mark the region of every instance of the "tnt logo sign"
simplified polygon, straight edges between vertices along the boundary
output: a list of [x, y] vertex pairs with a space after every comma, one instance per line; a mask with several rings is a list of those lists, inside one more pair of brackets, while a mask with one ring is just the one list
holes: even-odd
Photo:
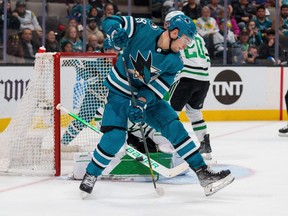
[[235, 71], [229, 70], [225, 70], [221, 72], [216, 76], [216, 77], [213, 84], [213, 91], [214, 95], [219, 102], [223, 104], [228, 105], [235, 103], [240, 97], [242, 93], [243, 89], [243, 86], [242, 81], [240, 77]]

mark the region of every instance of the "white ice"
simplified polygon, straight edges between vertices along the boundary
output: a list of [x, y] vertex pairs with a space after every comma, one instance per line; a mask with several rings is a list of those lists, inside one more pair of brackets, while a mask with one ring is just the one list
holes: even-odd
[[[92, 194], [87, 200], [81, 200], [79, 189], [79, 181], [67, 180], [67, 173], [72, 170], [70, 163], [63, 163], [64, 173], [59, 177], [38, 177], [0, 176], [0, 216], [87, 216], [91, 215], [100, 216], [154, 216], [158, 215], [169, 216], [250, 216], [288, 216], [288, 174], [287, 170], [288, 160], [288, 137], [278, 137], [278, 130], [287, 123], [283, 121], [243, 121], [239, 122], [207, 122], [208, 128], [211, 135], [211, 142], [213, 150], [213, 156], [224, 168], [230, 168], [236, 179], [232, 184], [210, 197], [205, 197], [202, 189], [191, 172], [188, 176], [175, 178], [172, 183], [158, 180], [157, 185], [165, 190], [164, 196], [158, 197], [151, 182], [123, 182], [97, 181]], [[190, 130], [188, 122], [185, 127]]]

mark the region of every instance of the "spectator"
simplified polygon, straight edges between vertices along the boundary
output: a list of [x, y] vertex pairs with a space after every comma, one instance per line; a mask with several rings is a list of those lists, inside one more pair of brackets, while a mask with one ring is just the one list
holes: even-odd
[[253, 46], [249, 46], [247, 55], [243, 55], [243, 59], [244, 59], [246, 64], [257, 64], [258, 52], [258, 51], [257, 47]]
[[206, 41], [206, 38], [210, 35], [208, 34], [213, 34], [219, 31], [219, 29], [216, 20], [212, 17], [210, 15], [210, 10], [208, 6], [204, 6], [202, 9], [202, 16], [198, 18], [196, 22], [197, 30], [201, 37], [202, 36]]
[[232, 52], [233, 60], [234, 63], [239, 63], [237, 64], [245, 63], [247, 56], [249, 48], [249, 42], [248, 44], [249, 38], [249, 34], [247, 30], [243, 31], [242, 31], [239, 37], [239, 39], [233, 47], [232, 50], [235, 52]]
[[266, 30], [272, 27], [272, 20], [269, 18], [265, 16], [265, 7], [263, 6], [258, 6], [256, 10], [256, 16], [251, 19], [251, 20], [255, 21], [256, 25], [256, 26], [261, 33], [262, 33], [262, 41], [266, 35]]
[[56, 39], [56, 33], [52, 30], [51, 30], [47, 32], [46, 37], [45, 45], [46, 49], [46, 52], [60, 52], [61, 50], [60, 46], [57, 40]]
[[88, 2], [91, 6], [96, 8], [100, 11], [104, 12], [105, 8], [104, 10], [106, 4], [108, 4], [106, 3], [112, 4], [114, 12], [116, 15], [120, 15], [121, 13], [118, 8], [116, 4], [114, 4], [112, 0], [88, 0]]
[[188, 4], [187, 4], [184, 6], [183, 6], [182, 10], [185, 15], [190, 17], [191, 19], [196, 20], [200, 17], [201, 17], [201, 10], [202, 8], [200, 4], [196, 4], [196, 1], [194, 0], [188, 0]]
[[73, 17], [69, 17], [67, 24], [68, 27], [72, 26], [73, 27], [78, 28], [79, 24], [80, 25], [78, 20], [76, 19], [78, 18]]
[[219, 4], [219, 0], [212, 0], [210, 1], [212, 2], [207, 5], [209, 8], [211, 12], [211, 17], [214, 17], [212, 18], [217, 19], [219, 16], [220, 12], [224, 11], [224, 7]]
[[[239, 37], [240, 33], [240, 29], [234, 17], [235, 16], [231, 16], [232, 13], [231, 12], [232, 9], [228, 8], [227, 13], [227, 27], [233, 32], [235, 36], [235, 40]], [[220, 20], [224, 18], [224, 10], [226, 9], [222, 8], [217, 19], [216, 20], [219, 27], [220, 24]]]
[[[7, 16], [7, 21], [6, 19], [7, 24], [7, 28], [8, 32], [12, 33], [18, 33], [19, 31], [20, 26], [20, 22], [16, 15], [15, 14], [13, 15], [11, 7], [11, 3], [10, 0], [8, 0], [6, 4]], [[3, 37], [4, 19], [4, 0], [0, 6], [0, 43], [3, 43]]]
[[21, 47], [20, 39], [18, 33], [17, 34], [9, 35], [7, 42], [7, 63], [11, 63], [16, 64], [21, 63], [25, 63], [24, 58], [24, 53], [22, 45]]
[[[226, 1], [227, 1], [227, 6], [231, 12], [232, 14], [233, 8], [231, 4], [233, 0], [227, 0]], [[219, 4], [224, 7], [224, 3], [226, 2], [224, 2], [225, 0], [221, 0], [219, 0]], [[239, 0], [235, 0], [237, 1]]]
[[102, 45], [104, 40], [104, 35], [98, 28], [96, 19], [93, 17], [89, 17], [91, 18], [87, 18], [86, 35], [88, 39], [91, 35], [97, 36], [96, 37], [97, 41], [102, 41]]
[[276, 14], [276, 4], [275, 0], [268, 0], [266, 4], [266, 10], [268, 10], [268, 15], [269, 13], [268, 17], [273, 20], [274, 18], [275, 20]]
[[277, 62], [275, 62], [275, 54], [274, 56], [275, 50], [275, 30], [271, 28], [266, 31], [267, 39], [264, 43], [260, 45], [259, 50], [259, 57], [263, 59], [267, 59], [273, 62], [273, 63], [280, 64], [282, 60], [283, 61], [285, 60], [285, 56], [281, 44], [279, 44], [279, 61]]
[[[59, 35], [57, 39], [59, 40], [57, 41], [61, 41], [62, 38], [65, 37], [67, 29], [70, 27], [75, 27], [77, 30], [77, 34], [79, 38], [82, 38], [83, 26], [78, 22], [77, 18], [73, 17], [68, 17], [68, 19], [67, 26], [63, 26], [63, 25], [58, 26]], [[59, 27], [61, 27], [61, 30], [59, 30]]]
[[[33, 32], [33, 40], [38, 40], [40, 40], [42, 37], [42, 30], [41, 26], [40, 26], [36, 16], [35, 15], [31, 10], [26, 10], [26, 4], [24, 0], [18, 0], [16, 3], [16, 8], [13, 13], [13, 16], [16, 16], [19, 20], [21, 24], [20, 26], [20, 30], [22, 30], [28, 28], [32, 30]], [[37, 43], [39, 42], [37, 41], [37, 42], [35, 41]]]
[[262, 42], [262, 35], [260, 31], [258, 31], [258, 27], [257, 29], [255, 21], [251, 20], [250, 22], [249, 20], [248, 27], [247, 31], [248, 29], [249, 38], [248, 42], [250, 45], [257, 46], [257, 47], [261, 44], [262, 44], [263, 40]]
[[253, 0], [252, 3], [256, 8], [260, 6], [265, 6], [266, 9], [266, 6], [269, 0]]
[[163, 3], [163, 7], [166, 7], [173, 8], [175, 11], [177, 7], [178, 10], [182, 10], [182, 9], [184, 5], [184, 3], [188, 3], [187, 2], [186, 0], [164, 0]]
[[24, 54], [25, 63], [33, 63], [35, 59], [35, 55], [40, 47], [38, 43], [35, 42], [32, 38], [32, 30], [29, 28], [24, 28], [21, 33], [21, 44], [23, 48]]
[[69, 41], [64, 41], [61, 45], [61, 51], [64, 52], [73, 52], [73, 46], [71, 42]]
[[104, 37], [102, 38], [98, 38], [98, 37], [94, 35], [90, 35], [88, 38], [88, 44], [92, 45], [95, 52], [96, 51], [102, 52], [103, 50]]
[[77, 29], [75, 27], [71, 26], [66, 30], [65, 35], [60, 41], [61, 46], [62, 46], [64, 42], [68, 41], [72, 43], [73, 51], [74, 52], [82, 52], [83, 50], [83, 43], [81, 39], [79, 38]]
[[[279, 35], [284, 36], [288, 36], [288, 5], [285, 4], [281, 6], [280, 11], [279, 28]], [[276, 17], [273, 19], [272, 28], [276, 30], [275, 28], [276, 22]]]
[[253, 16], [255, 16], [256, 10], [255, 6], [252, 4], [247, 1], [249, 0], [240, 0], [232, 3], [233, 11], [232, 15], [234, 16], [237, 23], [240, 28], [244, 26], [247, 26], [248, 23]]
[[102, 12], [100, 12], [96, 9], [98, 8], [92, 7], [91, 8], [87, 16], [87, 18], [94, 18], [96, 20], [97, 26], [100, 26], [101, 24], [100, 20], [102, 16]]
[[[225, 23], [223, 18], [220, 22], [219, 31], [215, 32], [213, 36], [213, 39], [215, 51], [214, 54], [216, 58], [219, 57], [223, 58], [224, 44], [224, 35]], [[227, 47], [231, 47], [234, 45], [235, 41], [235, 36], [233, 32], [228, 28], [226, 26], [227, 30]]]
[[285, 4], [288, 5], [288, 0], [283, 0], [279, 2], [281, 3], [280, 6], [281, 6]]
[[95, 50], [92, 44], [88, 43], [86, 46], [86, 52], [94, 52]]
[[114, 9], [113, 4], [109, 3], [106, 3], [103, 9], [104, 9], [103, 14], [103, 15], [100, 20], [102, 24], [102, 22], [106, 17], [108, 17], [114, 15]]
[[[76, 19], [79, 23], [82, 21], [83, 5], [83, 0], [75, 0], [75, 4], [72, 6], [71, 10], [70, 15]], [[92, 6], [89, 4], [87, 4], [86, 7], [87, 14], [88, 14]]]

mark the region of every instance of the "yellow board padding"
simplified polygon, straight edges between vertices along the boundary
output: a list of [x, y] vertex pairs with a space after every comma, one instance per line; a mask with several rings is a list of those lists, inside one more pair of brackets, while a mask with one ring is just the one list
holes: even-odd
[[[62, 115], [61, 116], [61, 127], [68, 127], [72, 120], [73, 120], [75, 119], [70, 116], [66, 114]], [[93, 118], [92, 121], [89, 123], [93, 126], [97, 125], [96, 124]]]
[[[250, 120], [254, 121], [261, 120], [280, 120], [280, 115], [279, 110], [203, 110], [203, 116], [206, 122], [207, 121], [246, 121]], [[68, 115], [61, 115], [61, 127], [67, 127], [73, 119], [73, 118]], [[5, 131], [3, 130], [7, 127], [11, 120], [11, 118], [4, 118], [0, 119], [0, 132]], [[186, 115], [184, 111], [182, 111], [179, 116], [181, 121], [183, 122], [187, 122], [188, 120]], [[286, 110], [283, 110], [282, 114], [283, 118], [283, 120], [287, 120], [287, 114]], [[41, 120], [37, 125], [37, 128], [45, 127], [45, 123], [44, 125]], [[94, 120], [93, 119], [91, 123], [94, 127], [96, 125]]]
[[3, 130], [7, 127], [11, 120], [11, 118], [4, 118], [0, 119], [0, 132], [5, 131]]

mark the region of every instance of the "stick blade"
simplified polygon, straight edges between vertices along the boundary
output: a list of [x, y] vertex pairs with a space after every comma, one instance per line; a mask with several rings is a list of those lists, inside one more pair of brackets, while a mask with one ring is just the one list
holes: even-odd
[[160, 187], [158, 187], [155, 189], [158, 196], [163, 196], [165, 193], [164, 189]]

